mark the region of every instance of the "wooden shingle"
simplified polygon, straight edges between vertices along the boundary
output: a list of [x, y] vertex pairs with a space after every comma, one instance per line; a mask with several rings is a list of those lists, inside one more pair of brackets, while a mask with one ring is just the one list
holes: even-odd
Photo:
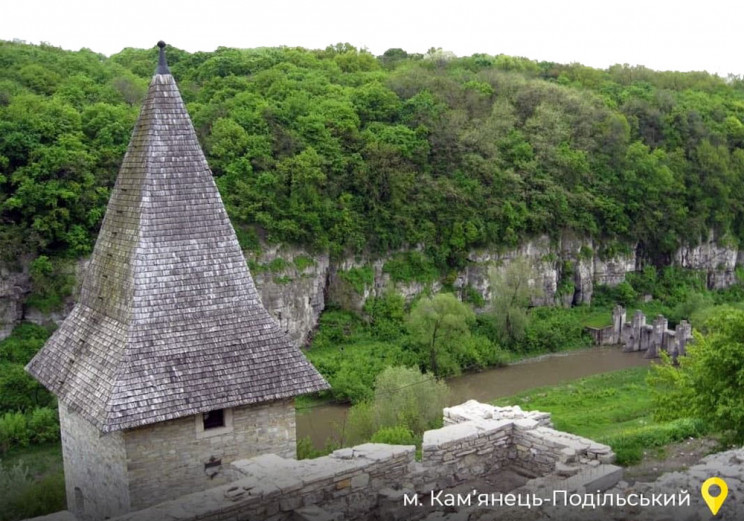
[[329, 388], [326, 382], [264, 309], [177, 87], [163, 59], [151, 83], [115, 185], [83, 284], [78, 304], [26, 369], [66, 405], [106, 433], [222, 408], [280, 399]]

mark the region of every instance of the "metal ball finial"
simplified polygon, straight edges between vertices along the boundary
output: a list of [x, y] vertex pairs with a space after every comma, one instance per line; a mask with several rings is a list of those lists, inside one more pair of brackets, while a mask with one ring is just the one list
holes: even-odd
[[167, 64], [165, 53], [165, 46], [166, 46], [165, 42], [161, 40], [157, 45], [159, 48], [159, 57], [158, 66], [155, 74], [170, 74], [169, 68]]

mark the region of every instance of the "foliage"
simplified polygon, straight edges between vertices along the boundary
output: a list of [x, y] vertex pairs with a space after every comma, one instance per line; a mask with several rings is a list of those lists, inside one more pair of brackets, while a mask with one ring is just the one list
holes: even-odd
[[645, 425], [627, 430], [617, 435], [602, 438], [602, 442], [612, 446], [617, 455], [616, 462], [621, 465], [631, 465], [640, 461], [647, 449], [662, 447], [669, 444], [694, 437], [699, 437], [709, 433], [705, 423], [700, 420], [689, 418], [680, 418], [666, 423]]
[[405, 305], [405, 300], [403, 296], [392, 291], [386, 291], [382, 296], [376, 297], [369, 297], [366, 301], [364, 307], [364, 311], [368, 316], [370, 320], [371, 333], [376, 339], [394, 341], [401, 338], [405, 332], [405, 318], [406, 314]]
[[493, 313], [500, 342], [504, 345], [511, 347], [523, 339], [527, 325], [527, 310], [533, 298], [539, 296], [540, 290], [534, 284], [534, 270], [524, 259], [520, 258], [509, 263], [505, 269], [491, 271], [491, 286]]
[[439, 276], [439, 272], [433, 262], [420, 252], [416, 251], [408, 251], [410, 252], [399, 253], [395, 255], [383, 265], [383, 272], [388, 273], [394, 282], [417, 282], [428, 283], [434, 281]]
[[0, 465], [0, 503], [3, 507], [0, 511], [0, 521], [14, 521], [43, 515], [64, 510], [66, 502], [64, 476], [61, 470], [57, 472], [47, 474], [36, 481], [23, 462], [18, 462], [10, 467], [4, 467]]
[[299, 272], [303, 272], [306, 269], [311, 266], [315, 266], [316, 262], [310, 257], [305, 255], [297, 255], [293, 260], [293, 264], [294, 262], [296, 268]]
[[625, 307], [632, 306], [638, 300], [638, 294], [627, 280], [613, 287], [602, 285], [595, 286], [592, 298], [592, 302], [594, 306], [609, 307], [615, 304], [619, 304]]
[[457, 359], [463, 349], [463, 341], [470, 336], [470, 325], [475, 322], [475, 316], [472, 310], [453, 295], [448, 293], [441, 293], [431, 297], [424, 297], [415, 304], [406, 322], [413, 343], [421, 354], [421, 360], [435, 375], [440, 376], [456, 373], [459, 369]]
[[363, 294], [366, 287], [370, 287], [374, 282], [374, 273], [372, 267], [368, 265], [360, 267], [354, 267], [347, 270], [338, 272], [338, 276], [352, 287], [357, 294]]
[[446, 384], [430, 375], [421, 373], [418, 369], [397, 366], [387, 368], [379, 374], [376, 380], [373, 405], [375, 424], [377, 428], [401, 426], [415, 434], [420, 435], [441, 421], [442, 410], [446, 403], [449, 391]]
[[744, 443], [744, 408], [741, 397], [744, 392], [744, 315], [742, 310], [722, 308], [706, 322], [706, 335], [695, 335], [695, 342], [687, 347], [688, 355], [679, 359], [679, 368], [675, 367], [667, 356], [663, 363], [655, 366], [649, 381], [654, 390], [654, 411], [658, 418], [675, 418], [688, 416], [702, 419], [711, 428], [721, 432], [729, 439], [738, 444]]
[[554, 352], [581, 347], [590, 347], [591, 339], [584, 331], [584, 325], [578, 314], [561, 312], [553, 308], [536, 308], [531, 311], [522, 344], [522, 350], [526, 352]]
[[0, 452], [4, 453], [13, 447], [24, 447], [28, 445], [30, 440], [30, 434], [25, 415], [19, 412], [9, 412], [0, 416]]
[[27, 423], [30, 434], [30, 441], [37, 444], [42, 444], [59, 440], [60, 438], [60, 430], [57, 411], [47, 407], [33, 408]]
[[373, 434], [370, 440], [373, 443], [380, 443], [398, 445], [416, 445], [417, 441], [412, 431], [404, 426], [387, 427], [383, 427]]
[[0, 342], [0, 413], [15, 411], [29, 411], [36, 407], [42, 407], [52, 405], [54, 400], [51, 394], [37, 381], [25, 372], [24, 367], [41, 347], [49, 336], [49, 331], [42, 327], [31, 323], [22, 323], [13, 330], [10, 336]]
[[27, 301], [27, 305], [34, 307], [45, 313], [62, 308], [64, 298], [70, 295], [74, 284], [74, 276], [71, 272], [72, 268], [71, 264], [60, 259], [51, 259], [45, 255], [41, 255], [32, 262], [29, 269], [32, 286], [32, 292]]
[[331, 441], [327, 441], [323, 449], [316, 449], [314, 446], [310, 437], [308, 436], [297, 440], [297, 460], [308, 459], [314, 459], [329, 454], [340, 447], [338, 444]]
[[[298, 243], [336, 255], [368, 249], [379, 254], [416, 246], [421, 255], [390, 260], [387, 269], [394, 280], [427, 282], [466, 264], [469, 250], [486, 246], [510, 247], [541, 233], [555, 237], [564, 230], [613, 244], [638, 243], [646, 256], [659, 266], [681, 245], [694, 245], [710, 235], [734, 244], [744, 240], [744, 208], [738, 202], [744, 192], [744, 91], [740, 84], [703, 73], [654, 72], [643, 67], [614, 66], [604, 71], [576, 64], [539, 63], [525, 58], [479, 55], [458, 58], [436, 49], [424, 56], [392, 48], [378, 58], [344, 43], [321, 50], [294, 48], [228, 49], [193, 54], [169, 48], [170, 61], [231, 218], [245, 247], [256, 249], [259, 237], [270, 242]], [[0, 41], [0, 211], [3, 221], [0, 249], [8, 259], [30, 256], [75, 257], [89, 253], [155, 61], [154, 49], [127, 49], [107, 59], [86, 50], [71, 52], [47, 46]], [[591, 254], [586, 247], [578, 253], [582, 259]]]
[[329, 311], [320, 316], [320, 328], [313, 339], [311, 348], [307, 352], [307, 357], [328, 381], [332, 388], [330, 392], [337, 400], [357, 402], [372, 398], [375, 378], [386, 367], [393, 365], [415, 365], [417, 361], [415, 354], [407, 350], [397, 342], [376, 338], [357, 314], [341, 311]]

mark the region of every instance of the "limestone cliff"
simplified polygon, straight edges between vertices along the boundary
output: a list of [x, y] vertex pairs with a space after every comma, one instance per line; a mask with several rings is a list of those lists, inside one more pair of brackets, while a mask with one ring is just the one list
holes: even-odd
[[[438, 292], [442, 286], [442, 281], [394, 280], [385, 265], [401, 251], [377, 257], [361, 255], [332, 260], [327, 253], [313, 253], [296, 246], [266, 245], [258, 255], [248, 252], [246, 256], [263, 303], [269, 312], [299, 345], [305, 344], [323, 309], [330, 304], [360, 311], [367, 299], [391, 290], [403, 295], [409, 301], [424, 291]], [[467, 266], [448, 281], [462, 297], [477, 295], [486, 303], [491, 299], [490, 278], [493, 271], [503, 270], [517, 258], [525, 258], [534, 269], [535, 278], [531, 282], [543, 290], [533, 305], [568, 305], [590, 302], [596, 285], [616, 285], [624, 280], [626, 273], [641, 268], [643, 253], [636, 245], [626, 245], [623, 253], [606, 255], [600, 242], [565, 234], [560, 240], [552, 240], [546, 236], [537, 237], [513, 249], [487, 249], [470, 252]], [[60, 323], [71, 307], [69, 301], [62, 311], [46, 314], [24, 305], [31, 288], [28, 271], [29, 261], [25, 260], [13, 268], [0, 266], [0, 338], [7, 336], [14, 325], [23, 320], [39, 323]], [[693, 247], [681, 247], [672, 258], [674, 264], [687, 268], [708, 271], [708, 287], [718, 289], [732, 285], [736, 281], [735, 268], [744, 263], [744, 251], [721, 245], [711, 239]], [[81, 260], [76, 267], [77, 280], [81, 280], [87, 262]]]

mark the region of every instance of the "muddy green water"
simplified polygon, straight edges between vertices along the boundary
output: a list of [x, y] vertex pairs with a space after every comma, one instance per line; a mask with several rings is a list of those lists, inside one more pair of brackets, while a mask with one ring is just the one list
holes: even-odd
[[[556, 384], [573, 379], [633, 367], [646, 365], [650, 362], [643, 358], [642, 353], [623, 353], [619, 347], [600, 347], [583, 350], [554, 354], [528, 360], [507, 366], [459, 376], [448, 380], [451, 391], [450, 406], [474, 399], [485, 402], [536, 387]], [[327, 439], [337, 439], [344, 423], [349, 407], [344, 405], [322, 405], [298, 412], [297, 419], [297, 435], [299, 439], [309, 436], [317, 449], [323, 447]]]

